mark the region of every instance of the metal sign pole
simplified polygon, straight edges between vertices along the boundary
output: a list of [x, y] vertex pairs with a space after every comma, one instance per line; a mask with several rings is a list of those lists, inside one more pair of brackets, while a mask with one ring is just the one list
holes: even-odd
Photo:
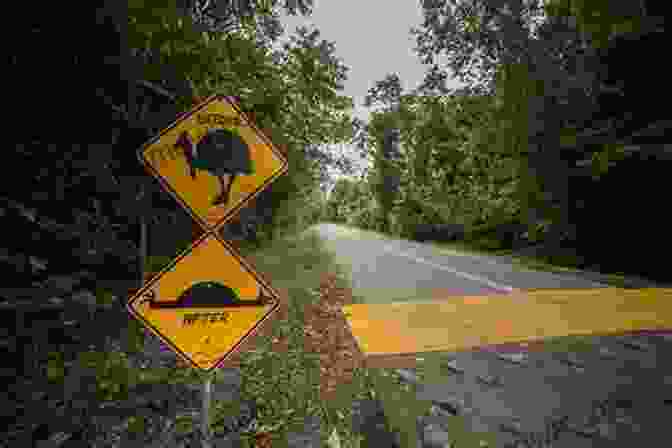
[[138, 251], [139, 249], [139, 270], [140, 282], [139, 286], [141, 289], [146, 280], [147, 268], [147, 257], [148, 253], [147, 234], [147, 218], [143, 215], [139, 217], [139, 228], [140, 234]]
[[210, 413], [212, 394], [212, 389], [213, 375], [207, 375], [203, 382], [202, 399], [201, 426], [202, 444], [203, 448], [212, 448], [212, 435], [210, 425]]

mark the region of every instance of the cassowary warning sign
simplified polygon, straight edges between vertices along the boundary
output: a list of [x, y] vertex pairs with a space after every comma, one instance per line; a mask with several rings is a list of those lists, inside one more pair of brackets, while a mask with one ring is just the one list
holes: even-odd
[[236, 103], [228, 97], [216, 95], [178, 118], [174, 123], [140, 149], [140, 158], [150, 173], [158, 178], [163, 187], [185, 207], [203, 227], [210, 229], [218, 228], [234, 217], [237, 212], [278, 177], [287, 171], [287, 161], [274, 145], [238, 107]]

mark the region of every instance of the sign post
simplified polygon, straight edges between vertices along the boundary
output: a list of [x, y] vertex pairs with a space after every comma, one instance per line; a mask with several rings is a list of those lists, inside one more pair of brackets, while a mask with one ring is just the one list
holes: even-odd
[[210, 427], [210, 415], [212, 391], [212, 380], [213, 375], [209, 374], [204, 381], [203, 385], [202, 398], [201, 427], [201, 433], [203, 437], [203, 448], [211, 448], [212, 434]]
[[158, 179], [163, 188], [186, 209], [204, 231], [203, 235], [142, 287], [127, 303], [128, 311], [191, 366], [207, 374], [203, 384], [203, 401], [201, 429], [204, 446], [210, 447], [211, 435], [209, 422], [214, 370], [240, 347], [243, 342], [253, 336], [259, 328], [279, 307], [279, 295], [234, 248], [220, 237], [219, 232], [240, 210], [281, 175], [287, 172], [288, 162], [269, 140], [229, 97], [214, 95], [183, 115], [140, 149], [138, 156], [148, 172]]

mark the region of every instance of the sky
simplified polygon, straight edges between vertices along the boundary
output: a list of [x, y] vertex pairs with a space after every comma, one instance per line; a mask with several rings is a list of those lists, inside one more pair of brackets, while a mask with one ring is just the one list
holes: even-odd
[[[422, 15], [419, 0], [314, 0], [312, 16], [305, 18], [298, 16], [282, 16], [282, 23], [285, 28], [285, 38], [301, 25], [314, 25], [320, 32], [320, 38], [335, 43], [336, 53], [350, 69], [341, 94], [352, 97], [355, 104], [354, 116], [368, 122], [368, 111], [362, 104], [369, 88], [373, 87], [375, 81], [381, 80], [389, 73], [397, 73], [405, 90], [410, 90], [418, 86], [423, 80], [425, 68], [413, 50], [415, 42], [409, 31], [411, 27], [421, 25]], [[343, 148], [361, 170], [367, 163], [356, 155], [354, 148], [347, 147]]]
[[411, 89], [421, 82], [424, 74], [424, 68], [413, 51], [414, 41], [409, 32], [411, 26], [419, 26], [422, 20], [422, 16], [418, 0], [314, 0], [313, 13], [308, 19], [298, 16], [283, 16], [282, 20], [286, 35], [292, 33], [297, 26], [306, 25], [315, 25], [320, 32], [322, 39], [335, 42], [337, 54], [350, 69], [343, 94], [354, 97], [355, 103], [355, 116], [368, 121], [368, 112], [362, 105], [365, 95], [374, 82], [383, 78], [387, 73], [398, 72], [405, 89]]

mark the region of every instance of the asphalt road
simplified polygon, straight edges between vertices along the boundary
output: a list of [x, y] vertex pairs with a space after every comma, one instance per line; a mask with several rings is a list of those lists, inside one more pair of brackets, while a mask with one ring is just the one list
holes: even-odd
[[[418, 381], [413, 368], [398, 370], [407, 381], [419, 383], [419, 398], [432, 401], [434, 413], [419, 430], [418, 439], [422, 447], [446, 446], [451, 437], [449, 428], [441, 423], [449, 416], [462, 416], [472, 431], [487, 431], [498, 434], [498, 446], [524, 436], [539, 437], [552, 425], [564, 425], [564, 431], [558, 432], [552, 447], [632, 446], [666, 437], [666, 423], [672, 414], [672, 341], [667, 335], [631, 335], [598, 338], [593, 350], [575, 353], [523, 352], [505, 355], [488, 350], [441, 354], [443, 375], [429, 383]], [[494, 257], [463, 255], [415, 242], [382, 238], [376, 234], [331, 224], [322, 224], [315, 228], [327, 247], [350, 275], [355, 295], [367, 303], [436, 299], [449, 300], [451, 295], [473, 295], [507, 293], [517, 289], [571, 289], [598, 288], [607, 286], [580, 274], [559, 274], [526, 270]], [[523, 446], [552, 446], [547, 443]]]
[[336, 261], [350, 271], [354, 292], [368, 303], [385, 303], [396, 300], [420, 300], [454, 294], [469, 295], [507, 293], [514, 289], [556, 288], [561, 289], [607, 287], [607, 285], [574, 275], [523, 270], [509, 263], [485, 256], [466, 255], [411, 241], [388, 239], [382, 239], [374, 233], [356, 230], [333, 224], [324, 224], [314, 227], [336, 257]]

